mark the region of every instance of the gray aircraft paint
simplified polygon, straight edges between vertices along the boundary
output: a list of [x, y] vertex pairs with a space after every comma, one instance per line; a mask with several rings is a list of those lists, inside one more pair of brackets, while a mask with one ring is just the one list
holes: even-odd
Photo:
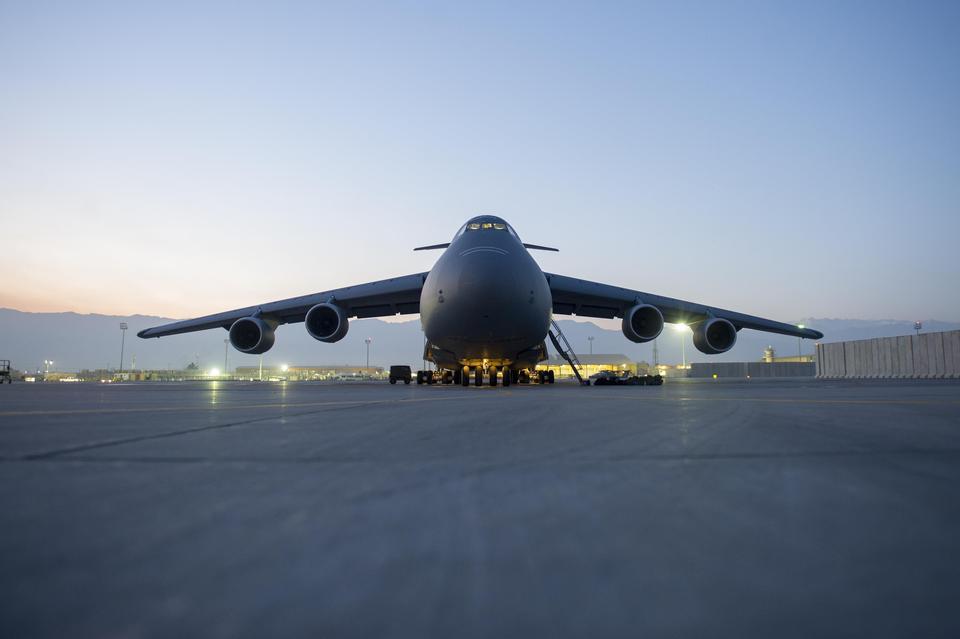
[[[498, 217], [482, 216], [472, 219], [464, 226], [438, 260], [425, 280], [420, 299], [421, 322], [431, 349], [431, 358], [442, 367], [453, 368], [459, 365], [507, 365], [529, 367], [536, 363], [548, 330], [552, 305], [550, 288], [541, 269], [506, 222]], [[470, 230], [472, 225], [480, 225], [478, 230]]]

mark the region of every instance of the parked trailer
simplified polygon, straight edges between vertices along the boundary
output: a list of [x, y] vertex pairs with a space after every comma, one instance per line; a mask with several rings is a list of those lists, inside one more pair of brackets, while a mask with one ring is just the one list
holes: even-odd
[[0, 360], [0, 383], [1, 385], [5, 380], [8, 384], [12, 383], [11, 369], [11, 365], [10, 360]]

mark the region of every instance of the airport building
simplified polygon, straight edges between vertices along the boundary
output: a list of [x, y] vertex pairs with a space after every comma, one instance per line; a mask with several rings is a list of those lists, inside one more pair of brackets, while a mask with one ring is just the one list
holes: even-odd
[[381, 379], [387, 377], [383, 367], [372, 366], [368, 367], [347, 365], [287, 365], [276, 367], [262, 367], [257, 366], [239, 367], [235, 370], [234, 378], [244, 380], [297, 381], [348, 380]]
[[764, 351], [763, 357], [763, 361], [767, 363], [798, 363], [814, 363], [816, 357], [812, 354], [803, 354], [784, 356], [777, 356], [775, 350], [772, 346], [768, 346]]
[[[587, 377], [604, 370], [628, 371], [633, 374], [652, 374], [656, 372], [647, 362], [636, 362], [622, 354], [597, 354], [595, 355], [577, 355], [582, 365], [581, 375]], [[556, 377], [573, 377], [572, 367], [563, 358], [553, 357], [539, 363], [536, 368], [540, 370], [553, 370]]]
[[311, 366], [238, 367], [235, 371], [224, 373], [218, 369], [206, 370], [197, 368], [162, 370], [141, 369], [120, 371], [112, 369], [84, 369], [77, 373], [56, 371], [32, 373], [13, 372], [11, 378], [16, 381], [33, 382], [99, 382], [104, 383], [142, 381], [208, 381], [212, 380], [271, 381], [372, 380], [386, 379], [387, 375], [385, 368], [344, 365], [315, 365]]

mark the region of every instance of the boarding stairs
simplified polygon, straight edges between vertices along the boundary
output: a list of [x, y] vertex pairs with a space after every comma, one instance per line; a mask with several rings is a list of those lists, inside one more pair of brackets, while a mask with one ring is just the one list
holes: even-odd
[[581, 385], [588, 386], [590, 382], [584, 379], [581, 373], [582, 365], [556, 321], [551, 318], [551, 323], [552, 329], [547, 332], [556, 350], [570, 365], [576, 378]]

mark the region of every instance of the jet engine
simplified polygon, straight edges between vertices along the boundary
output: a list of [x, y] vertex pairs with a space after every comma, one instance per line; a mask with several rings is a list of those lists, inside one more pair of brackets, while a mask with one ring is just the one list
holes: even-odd
[[625, 312], [622, 322], [622, 331], [626, 338], [637, 343], [643, 343], [655, 339], [662, 331], [664, 324], [663, 316], [657, 307], [650, 305], [640, 304], [632, 307]]
[[698, 350], [706, 354], [720, 354], [729, 350], [735, 345], [737, 337], [737, 329], [729, 320], [718, 318], [710, 318], [692, 325], [693, 333], [693, 343]]
[[234, 348], [244, 353], [251, 354], [262, 354], [271, 348], [275, 342], [275, 323], [268, 322], [259, 317], [247, 317], [236, 320], [229, 329], [229, 339]]
[[349, 326], [348, 318], [344, 309], [332, 303], [322, 303], [312, 307], [307, 313], [304, 321], [306, 329], [309, 335], [317, 340], [330, 343], [339, 341], [347, 334]]

